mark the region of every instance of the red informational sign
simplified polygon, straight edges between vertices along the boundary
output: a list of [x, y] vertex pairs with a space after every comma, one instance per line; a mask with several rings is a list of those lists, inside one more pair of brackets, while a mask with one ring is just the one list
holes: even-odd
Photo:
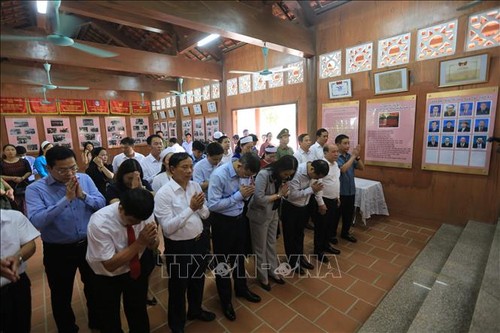
[[109, 114], [109, 104], [107, 100], [85, 100], [84, 102], [87, 114]]
[[85, 110], [83, 100], [75, 99], [63, 99], [59, 100], [59, 110], [60, 114], [80, 114], [80, 115], [84, 114]]
[[35, 114], [42, 114], [47, 115], [54, 114], [58, 114], [58, 112], [56, 103], [55, 99], [51, 98], [45, 100], [41, 98], [30, 98], [29, 101], [30, 113]]
[[110, 101], [110, 110], [111, 114], [130, 114], [130, 103], [127, 101]]
[[0, 113], [5, 114], [26, 114], [29, 112], [28, 111], [25, 99], [23, 98], [2, 97], [0, 100]]
[[143, 101], [145, 102], [139, 101], [132, 101], [130, 103], [133, 115], [147, 115], [151, 114], [151, 106], [150, 101]]

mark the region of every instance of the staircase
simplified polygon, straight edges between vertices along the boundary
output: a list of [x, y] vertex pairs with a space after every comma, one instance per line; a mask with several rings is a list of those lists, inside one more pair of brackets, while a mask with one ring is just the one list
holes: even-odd
[[496, 226], [473, 221], [469, 221], [464, 228], [445, 224], [441, 227], [389, 293], [385, 297], [358, 332], [363, 333], [394, 332], [394, 333], [407, 332], [417, 333], [424, 332], [500, 332], [500, 219]]

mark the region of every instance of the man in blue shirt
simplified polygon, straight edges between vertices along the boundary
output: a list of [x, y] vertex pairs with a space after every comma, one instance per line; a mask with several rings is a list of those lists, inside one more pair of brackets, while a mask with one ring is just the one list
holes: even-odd
[[40, 231], [43, 245], [45, 271], [51, 291], [51, 299], [53, 315], [59, 332], [78, 332], [79, 329], [75, 322], [75, 317], [71, 303], [75, 274], [78, 267], [84, 286], [84, 292], [86, 296], [88, 309], [88, 326], [92, 329], [98, 329], [98, 325], [94, 299], [91, 289], [91, 281], [93, 274], [85, 258], [87, 249], [87, 227], [91, 215], [105, 205], [105, 199], [98, 190], [89, 176], [83, 173], [77, 173], [78, 169], [74, 152], [67, 148], [58, 146], [49, 150], [46, 155], [47, 164], [49, 175], [29, 186], [26, 191], [26, 198], [28, 217], [33, 225]]
[[[350, 145], [349, 136], [341, 134], [336, 137], [335, 142], [338, 145], [340, 154], [338, 158], [337, 163], [341, 171], [340, 180], [340, 210], [342, 218], [342, 225], [341, 238], [354, 243], [358, 240], [348, 232], [353, 220], [355, 197], [356, 191], [355, 187], [354, 172], [355, 169], [363, 170], [364, 166], [360, 154], [361, 149], [359, 144], [354, 148], [352, 154], [349, 154]], [[333, 244], [337, 244], [336, 231], [334, 229], [331, 241]], [[338, 225], [338, 222], [334, 225]]]
[[254, 193], [255, 185], [244, 185], [240, 184], [240, 178], [248, 178], [254, 176], [260, 169], [260, 159], [255, 153], [244, 153], [238, 160], [224, 164], [213, 171], [209, 183], [207, 205], [210, 211], [209, 219], [212, 229], [212, 235], [213, 251], [218, 264], [215, 269], [216, 277], [216, 284], [224, 315], [232, 322], [237, 318], [231, 302], [232, 296], [230, 276], [232, 272], [236, 297], [242, 297], [251, 302], [260, 302], [261, 298], [248, 289], [245, 273], [244, 258], [245, 244], [247, 228], [243, 214], [244, 200], [249, 198]]

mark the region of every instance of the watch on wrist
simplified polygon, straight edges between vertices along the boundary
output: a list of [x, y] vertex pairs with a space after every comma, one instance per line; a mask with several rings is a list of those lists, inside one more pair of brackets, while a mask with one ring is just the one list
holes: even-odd
[[359, 156], [357, 156], [356, 159], [358, 161], [362, 158]]
[[21, 265], [22, 265], [24, 261], [23, 257], [21, 256], [23, 255], [19, 255], [18, 261], [20, 266]]
[[82, 195], [80, 198], [81, 200], [85, 201], [85, 200], [87, 196], [87, 195], [84, 191]]

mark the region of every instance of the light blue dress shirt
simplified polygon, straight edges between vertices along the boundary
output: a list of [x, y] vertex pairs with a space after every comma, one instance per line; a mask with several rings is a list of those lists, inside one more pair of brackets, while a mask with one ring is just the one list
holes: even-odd
[[74, 243], [87, 237], [87, 227], [91, 215], [96, 211], [105, 206], [105, 199], [96, 187], [92, 180], [87, 174], [77, 173], [76, 176], [82, 189], [86, 194], [85, 201], [77, 198], [70, 201], [66, 200], [66, 185], [55, 180], [50, 174], [46, 177], [33, 183], [27, 187], [26, 194], [26, 202], [28, 217], [32, 224], [40, 231], [42, 240], [49, 243], [63, 244]]
[[232, 163], [227, 163], [214, 170], [209, 181], [208, 198], [207, 205], [210, 211], [225, 215], [234, 217], [240, 215], [243, 211], [244, 203], [244, 199], [239, 190], [240, 184], [240, 179], [236, 173]]
[[[193, 181], [201, 185], [204, 181], [209, 181], [211, 175], [216, 168], [218, 166], [213, 166], [206, 157], [204, 159], [200, 161], [195, 165], [194, 164], [193, 173]], [[208, 189], [204, 191], [206, 195], [208, 199]]]
[[[354, 179], [355, 175], [354, 171], [357, 167], [358, 162], [355, 160], [351, 166], [345, 173], [341, 172], [340, 179], [340, 195], [346, 195], [344, 196], [352, 195], [356, 195], [355, 181]], [[344, 155], [340, 154], [338, 158], [337, 163], [340, 169], [351, 157], [351, 154], [347, 153]]]

